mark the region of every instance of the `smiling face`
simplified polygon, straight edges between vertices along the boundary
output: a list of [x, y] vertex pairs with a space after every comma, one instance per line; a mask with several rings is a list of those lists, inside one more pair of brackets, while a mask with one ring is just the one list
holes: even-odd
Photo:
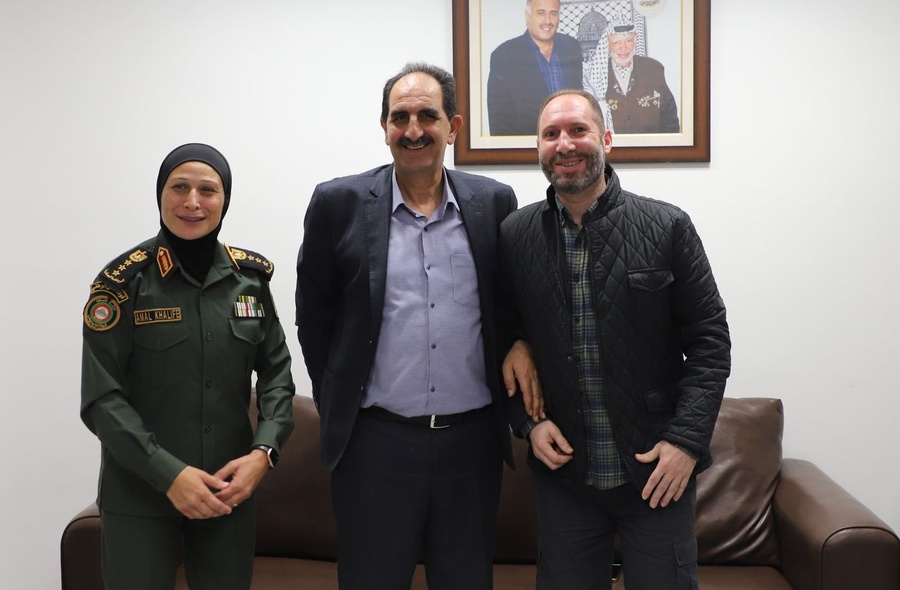
[[530, 7], [525, 10], [526, 25], [529, 33], [536, 43], [548, 42], [552, 40], [557, 31], [559, 20], [560, 3], [556, 0], [532, 0]]
[[222, 218], [224, 199], [224, 192], [221, 179], [216, 171], [210, 166], [202, 162], [190, 161], [182, 164], [173, 169], [166, 181], [161, 194], [161, 213], [163, 222], [168, 229], [178, 237], [187, 240], [193, 240], [207, 235], [218, 226]]
[[632, 30], [628, 32], [612, 34], [608, 36], [609, 53], [613, 62], [620, 67], [626, 67], [631, 64], [635, 53], [635, 43], [636, 35]]
[[390, 147], [398, 176], [420, 172], [435, 174], [441, 173], [446, 146], [453, 143], [462, 121], [459, 115], [449, 119], [444, 110], [441, 86], [435, 78], [427, 74], [417, 72], [405, 76], [396, 82], [390, 91], [387, 118], [381, 122], [385, 135], [385, 142]]
[[582, 96], [575, 94], [563, 94], [551, 100], [543, 109], [539, 119], [537, 143], [541, 167], [546, 177], [560, 195], [574, 195], [603, 189], [605, 185], [604, 171], [606, 155], [611, 147], [611, 132], [603, 130], [589, 102]]

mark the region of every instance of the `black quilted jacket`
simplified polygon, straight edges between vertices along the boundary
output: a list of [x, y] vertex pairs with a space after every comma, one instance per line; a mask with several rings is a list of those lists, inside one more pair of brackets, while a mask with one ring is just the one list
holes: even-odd
[[[730, 370], [730, 340], [725, 310], [700, 239], [688, 215], [677, 207], [623, 191], [615, 172], [607, 165], [607, 188], [601, 199], [601, 213], [586, 224], [593, 268], [593, 292], [599, 326], [604, 395], [619, 452], [635, 484], [641, 489], [655, 466], [638, 463], [633, 454], [646, 452], [663, 438], [698, 457], [697, 474], [712, 463], [708, 448]], [[509, 326], [532, 345], [543, 387], [547, 412], [576, 451], [573, 459], [558, 472], [581, 482], [586, 471], [585, 443], [577, 369], [573, 357], [562, 248], [555, 193], [549, 187], [546, 201], [522, 208], [509, 216], [501, 225], [501, 252], [510, 306]], [[521, 432], [527, 418], [519, 395], [510, 401], [509, 418], [515, 432]], [[531, 467], [546, 468], [531, 454]]]

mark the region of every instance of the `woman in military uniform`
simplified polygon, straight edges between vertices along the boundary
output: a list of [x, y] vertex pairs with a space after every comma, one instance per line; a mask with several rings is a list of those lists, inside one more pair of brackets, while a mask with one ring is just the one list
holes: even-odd
[[[231, 171], [225, 157], [211, 146], [196, 143], [179, 146], [166, 157], [159, 170], [156, 190], [162, 231], [114, 260], [95, 278], [84, 312], [81, 419], [101, 441], [102, 460], [97, 501], [101, 511], [103, 576], [107, 590], [172, 589], [182, 549], [187, 580], [191, 589], [247, 589], [250, 585], [254, 550], [256, 513], [253, 492], [268, 469], [274, 467], [281, 447], [293, 429], [291, 359], [268, 285], [274, 266], [259, 254], [226, 246], [216, 240], [230, 201]], [[248, 414], [252, 372], [257, 374], [258, 423], [254, 433]]]

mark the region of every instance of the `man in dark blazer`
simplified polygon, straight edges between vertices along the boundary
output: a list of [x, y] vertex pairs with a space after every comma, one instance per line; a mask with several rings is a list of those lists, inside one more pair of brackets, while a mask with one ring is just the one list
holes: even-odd
[[525, 14], [527, 29], [522, 35], [502, 43], [491, 54], [487, 93], [488, 116], [490, 135], [534, 135], [539, 108], [545, 98], [553, 92], [564, 89], [582, 89], [583, 83], [582, 52], [578, 41], [570, 36], [557, 33], [560, 5], [559, 0], [527, 0]]
[[516, 342], [503, 368], [510, 376], [504, 385], [499, 359], [511, 345], [495, 328], [495, 294], [497, 290], [497, 240], [499, 223], [518, 206], [513, 189], [489, 179], [443, 168], [445, 147], [453, 143], [462, 120], [456, 113], [455, 82], [448, 72], [426, 64], [409, 64], [384, 86], [381, 122], [394, 164], [317, 185], [308, 207], [299, 255], [296, 300], [298, 333], [321, 418], [322, 459], [331, 472], [338, 537], [338, 574], [340, 589], [408, 590], [417, 561], [423, 559], [430, 590], [491, 589], [495, 521], [504, 458], [512, 465], [508, 424], [504, 409], [507, 394], [516, 390], [513, 374], [527, 393], [538, 384], [527, 345]]

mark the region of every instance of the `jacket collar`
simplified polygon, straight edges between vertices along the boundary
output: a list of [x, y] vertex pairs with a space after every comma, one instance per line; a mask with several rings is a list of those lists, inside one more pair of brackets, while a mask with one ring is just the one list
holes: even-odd
[[[168, 242], [164, 233], [161, 229], [156, 238], [155, 259], [157, 270], [163, 279], [167, 279], [177, 272], [181, 272], [187, 281], [200, 285], [193, 277], [183, 269], [174, 250]], [[204, 284], [212, 283], [236, 272], [236, 268], [222, 243], [218, 242], [214, 252], [214, 256]]]

